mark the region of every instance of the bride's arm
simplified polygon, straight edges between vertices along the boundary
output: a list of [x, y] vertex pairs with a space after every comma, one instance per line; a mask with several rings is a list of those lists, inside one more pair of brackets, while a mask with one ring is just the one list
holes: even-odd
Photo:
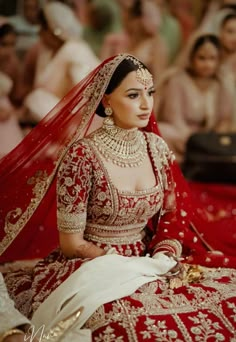
[[83, 237], [83, 233], [66, 233], [60, 232], [59, 235], [60, 246], [63, 253], [66, 257], [71, 258], [81, 258], [85, 259], [87, 258], [92, 259], [106, 254], [105, 250], [95, 245], [91, 242], [86, 241]]
[[65, 256], [69, 258], [94, 258], [105, 254], [107, 252], [90, 242], [86, 241], [84, 238], [84, 232], [86, 227], [87, 217], [87, 208], [90, 194], [93, 182], [93, 168], [92, 155], [87, 144], [80, 141], [79, 143], [72, 146], [65, 156], [60, 166], [57, 177], [57, 227], [59, 231], [59, 237], [60, 247]]

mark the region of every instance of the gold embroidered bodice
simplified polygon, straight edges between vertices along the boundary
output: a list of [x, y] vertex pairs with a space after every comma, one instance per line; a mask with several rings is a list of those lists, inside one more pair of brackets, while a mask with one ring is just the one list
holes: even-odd
[[70, 233], [84, 231], [85, 237], [92, 238], [98, 236], [104, 238], [104, 242], [107, 238], [136, 236], [141, 233], [147, 222], [155, 213], [159, 212], [163, 204], [165, 190], [168, 188], [168, 183], [164, 175], [167, 167], [173, 158], [163, 140], [152, 133], [147, 133], [146, 136], [149, 152], [156, 178], [156, 185], [150, 189], [135, 192], [121, 191], [116, 188], [105, 167], [100, 155], [93, 142], [92, 138], [85, 138], [74, 144], [69, 152], [64, 159], [60, 168], [57, 188], [58, 202], [58, 208], [57, 212], [58, 222], [58, 230]]

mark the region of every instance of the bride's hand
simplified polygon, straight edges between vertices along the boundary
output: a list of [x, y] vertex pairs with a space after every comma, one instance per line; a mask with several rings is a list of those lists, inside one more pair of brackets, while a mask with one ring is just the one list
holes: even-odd
[[165, 274], [165, 276], [169, 279], [176, 278], [180, 278], [178, 279], [183, 280], [184, 274], [184, 266], [178, 258], [173, 254], [169, 252], [166, 253], [166, 255], [176, 261], [176, 265]]
[[167, 272], [164, 276], [166, 277], [169, 284], [170, 289], [174, 289], [183, 286], [183, 282], [185, 274], [185, 270], [184, 266], [181, 262], [176, 256], [169, 252], [166, 253], [166, 255], [176, 261], [176, 265]]
[[174, 266], [171, 268], [170, 268], [168, 272], [162, 275], [164, 276], [169, 280], [173, 278], [177, 278], [177, 277], [182, 280], [184, 276], [184, 266], [180, 261], [180, 259], [170, 252], [158, 252], [151, 257], [154, 259], [158, 259], [160, 254], [162, 254], [169, 258], [171, 261], [172, 259], [172, 265], [174, 261], [175, 262]]
[[[182, 280], [184, 275], [184, 266], [180, 261], [180, 259], [176, 257], [173, 253], [169, 252], [165, 252], [162, 254], [164, 254], [169, 258], [175, 261], [176, 262], [175, 266], [168, 271], [164, 276], [167, 277], [168, 280], [174, 278], [178, 278]], [[154, 260], [155, 258], [158, 254], [158, 253], [155, 255], [153, 255]]]

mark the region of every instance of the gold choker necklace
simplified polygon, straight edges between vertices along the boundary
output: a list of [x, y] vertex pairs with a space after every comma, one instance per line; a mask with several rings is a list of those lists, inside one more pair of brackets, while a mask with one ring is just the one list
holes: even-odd
[[104, 158], [108, 161], [110, 161], [115, 164], [122, 167], [133, 167], [140, 166], [145, 158], [147, 154], [147, 144], [143, 133], [137, 129], [123, 129], [115, 125], [112, 118], [105, 118], [102, 128], [97, 131], [93, 134], [93, 140], [95, 145]]

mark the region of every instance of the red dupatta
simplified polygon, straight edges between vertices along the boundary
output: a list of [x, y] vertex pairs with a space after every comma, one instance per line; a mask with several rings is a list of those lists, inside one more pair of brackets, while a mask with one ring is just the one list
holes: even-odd
[[61, 160], [74, 141], [83, 137], [96, 126], [98, 120], [94, 113], [102, 97], [110, 79], [117, 65], [127, 56], [120, 55], [109, 59], [102, 63], [73, 88], [24, 139], [17, 147], [0, 161], [0, 262], [41, 257], [57, 245], [56, 214], [56, 187], [55, 176]]
[[[154, 231], [154, 237], [150, 244], [150, 248], [154, 248], [157, 243], [166, 239], [176, 239], [181, 242], [183, 249], [183, 255], [186, 257], [185, 261], [192, 264], [199, 264], [210, 267], [236, 267], [236, 257], [235, 246], [232, 246], [232, 238], [230, 234], [235, 223], [234, 219], [228, 220], [213, 221], [204, 207], [194, 199], [199, 197], [193, 195], [188, 183], [185, 179], [177, 163], [175, 160], [171, 166], [169, 177], [175, 184], [176, 211], [167, 214], [162, 220], [155, 218], [150, 223], [151, 230]], [[145, 130], [156, 134], [161, 135], [154, 117], [152, 116]], [[229, 232], [226, 237], [225, 227]], [[224, 190], [221, 186], [219, 191]], [[195, 189], [192, 184], [191, 189]], [[158, 221], [158, 228], [156, 226]]]
[[[101, 125], [101, 120], [95, 115], [95, 111], [103, 96], [112, 75], [119, 63], [129, 55], [121, 54], [106, 60], [102, 63], [67, 94], [25, 138], [17, 147], [0, 161], [0, 263], [11, 261], [44, 257], [54, 248], [58, 245], [56, 214], [56, 174], [61, 161], [69, 148], [75, 141], [82, 138]], [[158, 226], [152, 225], [152, 232], [154, 236], [153, 245], [162, 239], [171, 238], [177, 239], [183, 244], [186, 255], [191, 255], [188, 262], [198, 262], [212, 266], [224, 266], [226, 256], [209, 252], [211, 248], [202, 238], [200, 234], [193, 231], [192, 226], [197, 227], [198, 224], [206, 224], [206, 221], [199, 221], [195, 212], [188, 187], [177, 164], [173, 163], [169, 175], [176, 185], [175, 192], [177, 208], [175, 214], [171, 216], [168, 230], [164, 222]], [[159, 135], [158, 127], [152, 115], [146, 130]], [[236, 262], [233, 257], [228, 260], [227, 266], [236, 266]]]

